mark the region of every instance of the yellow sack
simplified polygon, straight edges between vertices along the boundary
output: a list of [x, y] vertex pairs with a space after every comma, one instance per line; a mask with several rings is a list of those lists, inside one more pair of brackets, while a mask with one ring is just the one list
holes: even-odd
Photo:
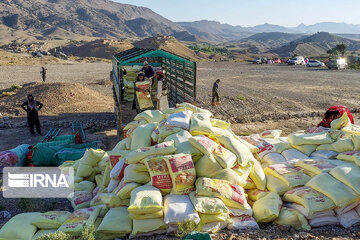
[[178, 145], [184, 142], [188, 142], [188, 139], [192, 137], [192, 136], [188, 131], [184, 130], [178, 132], [168, 136], [169, 137], [166, 137], [164, 141], [166, 142], [170, 141], [174, 141], [175, 142], [175, 146], [178, 147]]
[[358, 200], [360, 196], [350, 188], [341, 182], [337, 180], [327, 173], [322, 173], [322, 174], [315, 176], [305, 185], [312, 188], [322, 193], [331, 199], [335, 203], [337, 207], [344, 207]]
[[34, 235], [37, 229], [34, 225], [30, 224], [41, 215], [41, 213], [35, 212], [31, 213], [22, 213], [17, 215], [13, 217], [4, 225], [2, 227], [0, 230], [0, 240], [31, 240], [31, 239]]
[[310, 231], [311, 229], [310, 225], [309, 225], [307, 220], [302, 214], [295, 210], [290, 208], [282, 207], [280, 211], [280, 213], [278, 217], [274, 222], [275, 224], [285, 226], [290, 226], [297, 230], [301, 230]]
[[256, 186], [253, 180], [250, 179], [252, 178], [248, 178], [246, 181], [246, 186], [245, 184], [244, 189], [256, 189]]
[[161, 112], [162, 111], [156, 110], [147, 110], [135, 116], [134, 120], [138, 121], [145, 120], [148, 122], [146, 123], [151, 123], [160, 122], [166, 118], [166, 115]]
[[290, 190], [290, 188], [286, 183], [275, 177], [271, 175], [266, 175], [267, 181], [267, 189], [271, 192], [273, 192], [278, 194], [281, 196], [285, 193]]
[[93, 207], [89, 208], [84, 208], [77, 210], [71, 214], [71, 215], [61, 226], [58, 230], [65, 233], [75, 236], [79, 236], [85, 227], [88, 227], [94, 224], [99, 214], [101, 209], [97, 207]]
[[145, 184], [149, 182], [151, 180], [148, 172], [139, 171], [139, 169], [141, 169], [146, 166], [142, 165], [144, 164], [130, 164], [125, 168], [124, 175], [124, 183], [134, 183]]
[[248, 191], [247, 190], [248, 197], [250, 200], [255, 202], [256, 201], [261, 198], [267, 195], [269, 192], [261, 190], [256, 189], [252, 189]]
[[112, 168], [123, 158], [126, 158], [130, 152], [131, 151], [125, 150], [121, 150], [117, 151], [112, 151], [108, 152], [109, 158], [109, 160], [104, 162], [103, 160], [99, 163], [99, 167], [103, 170], [105, 170], [107, 162], [109, 162], [110, 161]]
[[194, 135], [208, 134], [212, 132], [212, 126], [210, 118], [210, 115], [206, 113], [196, 113], [194, 112], [191, 117], [191, 121], [190, 132], [193, 136]]
[[136, 188], [142, 185], [138, 184], [139, 183], [124, 183], [123, 179], [119, 184], [117, 188], [113, 191], [114, 193], [115, 194], [120, 197], [120, 199], [124, 200], [126, 199], [130, 199], [131, 195], [131, 192]]
[[160, 142], [164, 141], [164, 139], [173, 134], [175, 134], [179, 132], [183, 131], [183, 129], [178, 127], [175, 127], [166, 125], [164, 126], [163, 126], [158, 129], [159, 131], [158, 142]]
[[275, 177], [281, 180], [291, 188], [304, 185], [312, 178], [307, 175], [290, 166], [283, 164], [275, 164], [277, 165], [272, 165], [264, 169], [265, 174], [274, 176]]
[[144, 161], [147, 168], [150, 174], [151, 180], [151, 185], [159, 189], [163, 194], [170, 193], [173, 186], [172, 184], [172, 180], [164, 156], [153, 156], [146, 158]]
[[105, 216], [99, 227], [97, 228], [97, 232], [102, 233], [109, 234], [113, 234], [117, 236], [115, 237], [123, 237], [128, 234], [131, 233], [132, 229], [132, 222], [130, 218], [129, 219], [129, 214], [127, 208], [125, 207], [118, 207], [116, 208], [111, 208]]
[[349, 118], [348, 119], [348, 115], [346, 111], [342, 116], [341, 118], [336, 119], [331, 122], [331, 128], [334, 129], [341, 129], [345, 127], [351, 127], [351, 122]]
[[180, 104], [176, 104], [176, 108], [182, 109], [185, 108], [187, 110], [189, 110], [193, 112], [194, 113], [205, 113], [209, 115], [210, 118], [212, 114], [210, 111], [209, 111], [205, 109], [200, 108], [189, 103], [184, 103], [186, 102]]
[[188, 194], [194, 190], [194, 185], [196, 178], [196, 173], [193, 161], [192, 160], [191, 155], [187, 154], [178, 154], [176, 155], [172, 155], [164, 156], [172, 181], [172, 189], [171, 194], [175, 194], [180, 195]]
[[211, 123], [213, 127], [216, 127], [226, 130], [229, 128], [230, 128], [230, 123], [227, 122], [222, 120], [216, 119], [211, 119]]
[[340, 153], [354, 150], [354, 146], [352, 140], [350, 139], [340, 139], [335, 142], [331, 144], [326, 144], [318, 146], [316, 150], [325, 150], [334, 151]]
[[200, 223], [203, 224], [211, 223], [216, 222], [227, 222], [229, 219], [230, 218], [228, 213], [214, 214], [207, 214], [199, 213], [200, 219]]
[[162, 113], [168, 115], [170, 115], [176, 113], [185, 111], [187, 109], [184, 107], [180, 107], [176, 108], [169, 108], [162, 110]]
[[139, 214], [149, 214], [158, 212], [162, 210], [163, 209], [162, 202], [162, 196], [160, 190], [152, 186], [146, 185], [137, 188], [132, 191], [131, 194], [130, 206], [129, 206], [128, 210], [130, 213]]
[[303, 153], [308, 156], [309, 156], [316, 150], [317, 150], [318, 145], [291, 145], [291, 147]]
[[225, 213], [228, 214], [229, 212], [228, 208], [226, 206], [223, 201], [219, 198], [211, 197], [200, 196], [195, 193], [197, 192], [193, 192], [189, 194], [190, 199], [195, 208], [196, 212], [206, 214], [221, 214]]
[[226, 130], [233, 136], [233, 137], [239, 141], [248, 148], [251, 152], [252, 153], [254, 154], [259, 152], [259, 148], [254, 145], [250, 143], [238, 136], [230, 129], [230, 128]]
[[93, 167], [97, 165], [101, 160], [105, 154], [106, 152], [102, 150], [101, 150], [90, 149], [86, 151], [83, 157], [80, 161], [80, 163], [83, 163], [89, 165]]
[[75, 192], [80, 191], [84, 191], [91, 192], [93, 191], [95, 187], [95, 183], [88, 181], [82, 181], [79, 183], [75, 183], [75, 187], [74, 190]]
[[335, 205], [334, 202], [329, 198], [320, 192], [317, 191], [310, 187], [305, 186], [303, 187], [296, 188], [285, 193], [283, 197], [283, 200], [287, 202], [291, 202], [299, 204], [303, 206], [309, 213], [309, 215], [314, 215], [312, 214], [332, 209], [336, 206]]
[[35, 219], [32, 223], [34, 225], [38, 228], [41, 229], [57, 229], [70, 217], [71, 213], [66, 211], [51, 211], [49, 212], [43, 213]]
[[198, 177], [210, 177], [214, 176], [215, 173], [223, 169], [220, 165], [211, 154], [205, 154], [204, 156], [197, 161], [195, 165], [196, 175]]
[[145, 214], [138, 214], [130, 213], [129, 216], [131, 219], [141, 220], [143, 219], [147, 219], [162, 218], [164, 215], [164, 211], [162, 210], [159, 211], [155, 213]]
[[116, 152], [126, 150], [130, 150], [131, 146], [131, 138], [126, 138], [122, 140], [118, 143], [117, 144], [112, 150], [112, 151]]
[[229, 181], [223, 180], [214, 179], [206, 178], [198, 178], [196, 182], [196, 193], [200, 196], [217, 197], [221, 199], [225, 204], [228, 207], [239, 209], [251, 209], [246, 200], [244, 189], [240, 186], [236, 184], [230, 183]]
[[355, 160], [354, 155], [359, 154], [360, 154], [360, 151], [347, 151], [349, 152], [344, 152], [339, 154], [337, 157], [337, 159], [345, 161], [354, 162]]
[[233, 170], [246, 182], [251, 172], [252, 168], [252, 162], [248, 162], [248, 164], [244, 167], [243, 167], [239, 165], [234, 165], [236, 166], [231, 169]]
[[37, 240], [41, 238], [39, 237], [43, 237], [43, 236], [57, 232], [57, 229], [51, 229], [47, 230], [38, 230], [35, 235], [30, 239], [33, 240]]
[[144, 90], [142, 91], [135, 91], [136, 96], [139, 107], [142, 110], [152, 108], [154, 107], [149, 90], [150, 88], [150, 84], [152, 84], [148, 81], [145, 81], [141, 82], [136, 82], [135, 84], [137, 88], [142, 89]]
[[112, 193], [101, 193], [97, 195], [100, 199], [102, 203], [106, 205], [106, 207], [111, 208], [123, 206], [128, 206], [129, 204], [129, 200], [122, 200], [116, 195]]
[[214, 173], [215, 174], [211, 177], [214, 179], [217, 179], [226, 180], [232, 183], [234, 183], [242, 187], [244, 187], [246, 184], [246, 180], [245, 180], [238, 175], [235, 171], [229, 168], [226, 168]]
[[[76, 176], [86, 178], [84, 177], [89, 177], [93, 172], [93, 166], [80, 162], [77, 168], [76, 172]], [[80, 159], [79, 161], [81, 161]]]
[[74, 192], [74, 197], [70, 199], [69, 199], [74, 210], [77, 210], [82, 208], [86, 208], [90, 206], [90, 202], [92, 199], [92, 193], [91, 193], [84, 191]]
[[278, 194], [272, 192], [270, 193], [256, 201], [253, 206], [253, 211], [255, 220], [259, 223], [266, 223], [271, 222], [276, 219], [279, 215], [280, 210], [282, 205], [282, 202]]
[[360, 166], [360, 154], [355, 154], [353, 157], [355, 162], [359, 168]]
[[[253, 160], [254, 158], [252, 153], [251, 152], [243, 143], [232, 137], [224, 136], [217, 136], [217, 139], [221, 145], [222, 145], [227, 149], [234, 153], [237, 159], [238, 164], [241, 166], [245, 166], [249, 163], [248, 162]], [[232, 167], [234, 166], [229, 166]]]
[[155, 219], [148, 219], [138, 220], [134, 219], [133, 222], [133, 229], [131, 235], [134, 236], [146, 233], [149, 233], [149, 235], [151, 235], [150, 233], [158, 230], [163, 230], [166, 232], [167, 227], [164, 222], [163, 218], [157, 218]]
[[329, 132], [312, 133], [297, 132], [290, 134], [288, 137], [288, 142], [292, 145], [316, 145], [327, 144], [331, 144], [333, 141], [328, 133]]
[[260, 135], [261, 138], [265, 138], [278, 139], [280, 138], [282, 131], [283, 130], [267, 130], [263, 132]]
[[258, 189], [263, 190], [265, 190], [266, 186], [266, 177], [264, 171], [261, 166], [259, 162], [255, 159], [253, 159], [252, 162], [252, 168], [249, 176], [253, 181]]
[[135, 151], [130, 152], [126, 158], [126, 163], [129, 164], [134, 164], [138, 163], [147, 157], [153, 155], [167, 155], [172, 154], [176, 151], [176, 147], [174, 145], [174, 141], [170, 141], [168, 142], [164, 142], [151, 147], [147, 147], [134, 150]]
[[330, 161], [326, 160], [317, 160], [310, 159], [306, 160], [302, 160], [295, 163], [295, 166], [300, 167], [316, 175], [323, 173], [329, 172], [334, 168], [338, 166], [336, 165], [331, 163], [331, 159]]
[[343, 183], [349, 187], [353, 190], [358, 194], [360, 195], [360, 168], [358, 167], [352, 167], [340, 166], [335, 168], [330, 171], [330, 175], [331, 175], [339, 181]]
[[183, 142], [176, 146], [177, 150], [176, 150], [175, 154], [179, 154], [181, 153], [186, 154], [190, 154], [192, 157], [195, 164], [197, 158], [200, 159], [203, 155], [203, 153], [202, 153], [196, 148], [188, 141], [184, 142]]
[[107, 164], [104, 172], [101, 186], [107, 187], [109, 185], [111, 178], [110, 179], [111, 165], [109, 161], [108, 164]]
[[131, 145], [131, 149], [129, 150], [134, 150], [145, 147], [150, 147], [151, 145], [151, 135], [156, 126], [156, 124], [152, 123], [148, 123], [150, 124], [143, 125], [136, 128], [132, 134]]
[[360, 148], [360, 135], [353, 135], [351, 136], [352, 140], [352, 141], [354, 145], [354, 150], [358, 150], [359, 152]]
[[101, 174], [95, 176], [95, 182], [97, 186], [102, 186], [103, 179], [103, 175], [99, 175]]

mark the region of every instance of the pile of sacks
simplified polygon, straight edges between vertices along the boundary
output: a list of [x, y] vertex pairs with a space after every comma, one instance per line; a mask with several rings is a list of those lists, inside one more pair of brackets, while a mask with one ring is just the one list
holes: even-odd
[[[329, 225], [338, 225], [348, 228], [360, 222], [360, 128], [351, 124], [346, 114], [340, 119], [334, 121], [331, 129], [316, 128], [291, 134], [287, 137], [281, 137], [281, 130], [272, 130], [249, 136], [237, 136], [231, 131], [229, 123], [213, 118], [209, 111], [184, 103], [175, 108], [162, 111], [149, 110], [137, 115], [134, 120], [125, 127], [127, 137], [118, 143], [112, 151], [106, 152], [99, 150], [89, 149], [81, 160], [65, 162], [60, 168], [73, 167], [76, 173], [74, 198], [69, 199], [75, 211], [71, 214], [66, 212], [34, 213], [25, 213], [14, 217], [0, 231], [0, 239], [30, 239], [35, 234], [40, 235], [50, 231], [61, 231], [78, 237], [84, 227], [94, 225], [101, 239], [112, 239], [128, 236], [133, 237], [176, 232], [188, 225], [198, 225], [197, 230], [215, 233], [225, 228], [232, 230], [258, 229], [258, 223], [270, 223], [292, 227], [298, 230], [309, 230], [313, 227]], [[26, 233], [30, 238], [23, 237], [16, 229], [18, 220], [27, 229]]]

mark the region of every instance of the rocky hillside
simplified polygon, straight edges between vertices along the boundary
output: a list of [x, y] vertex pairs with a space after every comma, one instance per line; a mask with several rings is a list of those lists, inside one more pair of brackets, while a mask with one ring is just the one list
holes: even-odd
[[43, 36], [57, 38], [73, 38], [81, 36], [93, 37], [116, 38], [140, 37], [155, 36], [159, 33], [165, 35], [171, 35], [181, 37], [181, 40], [193, 40], [194, 37], [189, 34], [183, 27], [161, 16], [147, 8], [118, 3], [108, 0], [6, 0], [0, 0], [0, 23], [3, 29], [7, 31], [15, 30], [27, 33], [29, 37], [35, 37], [40, 38]]
[[273, 50], [273, 52], [281, 56], [286, 56], [284, 57], [290, 56], [295, 54], [299, 55], [310, 56], [318, 56], [326, 53], [330, 49], [334, 47], [338, 44], [345, 44], [347, 47], [347, 51], [356, 51], [360, 50], [360, 41], [356, 41], [345, 38], [340, 37], [326, 32], [319, 32], [319, 33], [303, 38], [294, 41], [286, 45]]

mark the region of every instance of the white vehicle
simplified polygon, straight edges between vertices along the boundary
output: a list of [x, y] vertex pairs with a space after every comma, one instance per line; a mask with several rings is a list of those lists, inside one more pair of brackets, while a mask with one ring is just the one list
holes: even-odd
[[308, 67], [324, 67], [325, 65], [323, 62], [315, 60], [309, 60], [306, 65]]
[[346, 69], [348, 65], [345, 59], [341, 58], [339, 59], [335, 59], [331, 60], [326, 64], [329, 69], [338, 69], [338, 70], [342, 69]]
[[288, 61], [288, 65], [305, 65], [305, 61], [304, 57], [300, 56], [297, 56], [293, 58]]

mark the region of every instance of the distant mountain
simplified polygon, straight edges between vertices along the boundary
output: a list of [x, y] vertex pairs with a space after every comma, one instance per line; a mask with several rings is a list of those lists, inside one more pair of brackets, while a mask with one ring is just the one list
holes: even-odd
[[305, 26], [307, 25], [301, 24], [294, 28], [288, 28], [294, 31], [305, 33], [327, 32], [331, 33], [348, 34], [359, 34], [360, 32], [360, 24], [357, 25], [353, 24], [342, 23], [326, 22], [320, 22], [322, 23], [318, 23], [311, 25]]
[[11, 0], [0, 0], [0, 24], [5, 28], [24, 32], [31, 36], [48, 36], [56, 38], [67, 38], [83, 36], [91, 37], [112, 38], [134, 38], [154, 36], [158, 34], [167, 35], [172, 35], [183, 38], [180, 40], [194, 40], [194, 36], [192, 36], [181, 26], [161, 16], [147, 8], [118, 3], [108, 0]]
[[360, 50], [360, 41], [356, 41], [345, 38], [326, 32], [319, 32], [319, 33], [293, 41], [286, 45], [273, 50], [272, 52], [285, 57], [290, 56], [295, 54], [299, 55], [308, 56], [318, 56], [326, 53], [330, 49], [334, 47], [338, 44], [345, 44], [348, 51], [355, 51]]

